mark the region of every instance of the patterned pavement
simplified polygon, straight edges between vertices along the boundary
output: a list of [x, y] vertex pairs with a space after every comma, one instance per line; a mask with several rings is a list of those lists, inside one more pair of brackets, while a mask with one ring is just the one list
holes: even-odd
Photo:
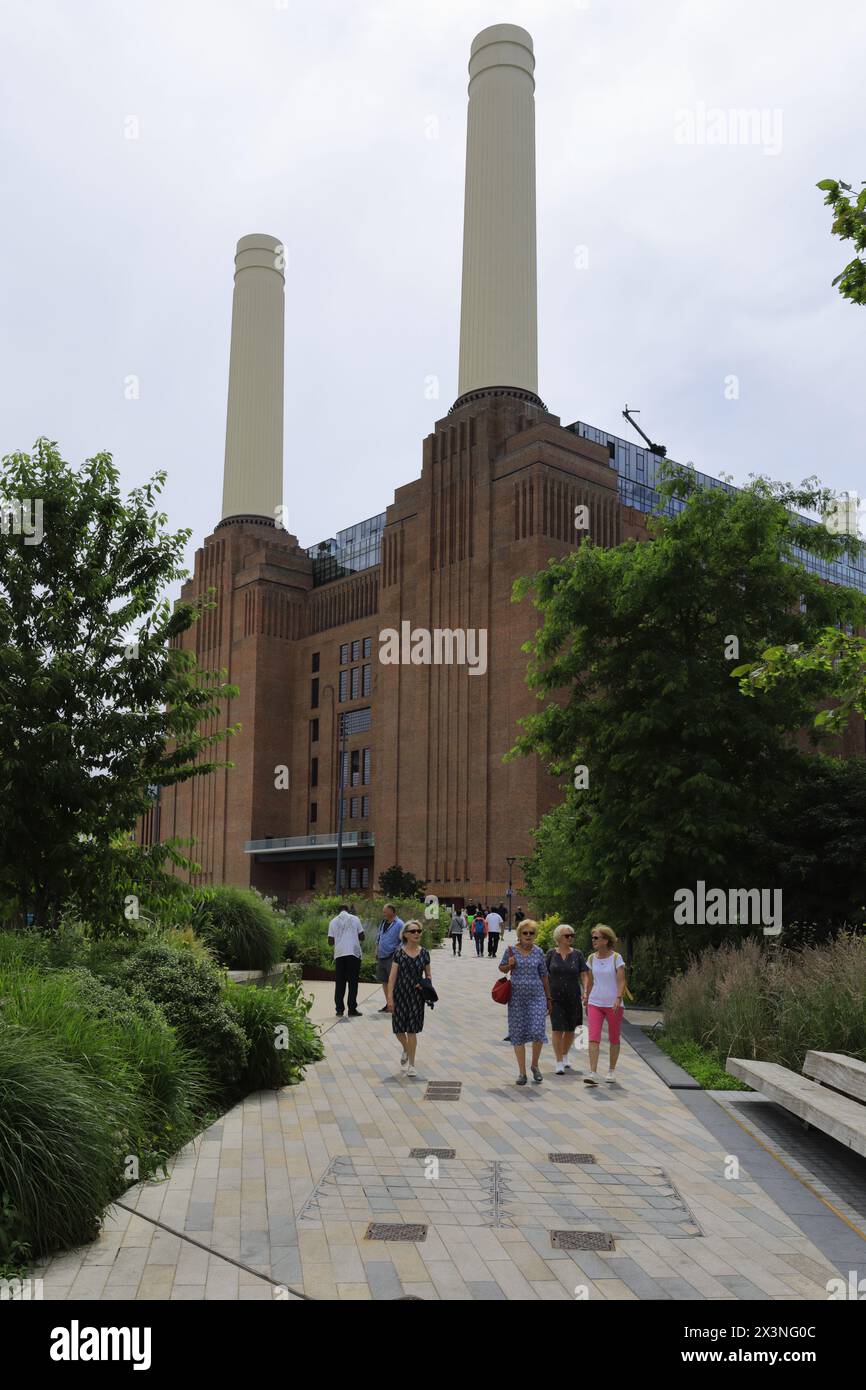
[[[543, 1083], [516, 1089], [513, 1050], [503, 1042], [507, 1011], [489, 999], [497, 972], [493, 960], [467, 955], [455, 960], [448, 949], [433, 952], [433, 973], [440, 999], [419, 1041], [416, 1078], [405, 1077], [378, 986], [361, 989], [362, 1019], [333, 1021], [325, 1033], [326, 1055], [299, 1086], [249, 1096], [177, 1156], [167, 1181], [136, 1185], [109, 1211], [103, 1234], [93, 1245], [58, 1257], [35, 1270], [49, 1299], [399, 1299], [812, 1299], [827, 1299], [826, 1283], [839, 1272], [764, 1187], [751, 1178], [744, 1159], [734, 1179], [732, 1154], [624, 1042], [616, 1087], [587, 1088], [581, 1080], [587, 1054], [576, 1053], [578, 1072], [555, 1076], [550, 1046], [542, 1054]], [[427, 1226], [424, 1240], [368, 1239], [369, 1223]], [[460, 1099], [426, 1098], [427, 1082], [460, 1081]], [[551, 1155], [583, 1155], [583, 1161], [552, 1162]], [[569, 1248], [575, 1238], [591, 1248]]]

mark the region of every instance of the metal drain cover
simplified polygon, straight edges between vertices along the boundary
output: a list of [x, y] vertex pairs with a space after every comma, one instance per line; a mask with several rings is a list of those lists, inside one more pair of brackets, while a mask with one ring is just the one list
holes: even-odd
[[550, 1162], [557, 1164], [596, 1164], [597, 1160], [593, 1154], [585, 1153], [551, 1152], [548, 1156]]
[[456, 1156], [456, 1149], [429, 1147], [431, 1148], [414, 1148], [410, 1150], [410, 1158], [425, 1160], [432, 1157], [443, 1160], [448, 1159], [454, 1159]]
[[427, 1085], [424, 1099], [451, 1100], [460, 1099], [462, 1083], [449, 1081], [430, 1081]]
[[425, 1241], [428, 1228], [426, 1224], [399, 1223], [395, 1224], [371, 1222], [365, 1234], [365, 1239], [372, 1240], [415, 1242]]
[[550, 1232], [551, 1238], [551, 1246], [558, 1249], [581, 1250], [589, 1251], [596, 1250], [615, 1250], [613, 1237], [610, 1233], [563, 1230], [554, 1230]]

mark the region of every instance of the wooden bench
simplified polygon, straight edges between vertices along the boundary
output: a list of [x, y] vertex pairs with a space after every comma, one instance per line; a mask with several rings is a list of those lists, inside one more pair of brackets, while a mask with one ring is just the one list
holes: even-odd
[[[727, 1072], [789, 1111], [805, 1123], [826, 1133], [843, 1145], [866, 1157], [866, 1105], [850, 1097], [775, 1063], [728, 1057], [726, 1064]], [[859, 1069], [866, 1070], [863, 1064], [836, 1054], [809, 1053], [810, 1058], [832, 1058], [832, 1065], [813, 1061], [812, 1066], [836, 1077], [835, 1086], [842, 1080], [848, 1085], [859, 1085], [863, 1078]], [[850, 1073], [844, 1064], [853, 1062], [854, 1066]]]
[[841, 1054], [813, 1051], [808, 1051], [802, 1069], [803, 1075], [821, 1083], [856, 1100], [866, 1104], [866, 1062]]

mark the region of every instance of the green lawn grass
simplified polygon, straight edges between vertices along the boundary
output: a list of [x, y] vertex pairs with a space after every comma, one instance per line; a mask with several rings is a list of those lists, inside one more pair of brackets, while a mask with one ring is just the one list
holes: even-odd
[[693, 1041], [684, 1041], [676, 1042], [666, 1038], [663, 1034], [656, 1034], [653, 1041], [676, 1063], [692, 1076], [705, 1089], [747, 1091], [752, 1089], [726, 1072], [723, 1066], [716, 1056]]

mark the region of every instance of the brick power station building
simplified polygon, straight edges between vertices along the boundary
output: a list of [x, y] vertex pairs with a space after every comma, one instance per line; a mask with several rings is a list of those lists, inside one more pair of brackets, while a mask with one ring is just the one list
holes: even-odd
[[[342, 881], [348, 891], [374, 888], [381, 869], [399, 863], [445, 900], [501, 900], [507, 884], [506, 858], [531, 851], [531, 831], [562, 794], [534, 758], [502, 763], [535, 699], [526, 688], [523, 646], [539, 621], [531, 603], [511, 603], [512, 583], [590, 538], [599, 546], [646, 538], [645, 515], [656, 504], [657, 455], [580, 422], [564, 426], [537, 395], [534, 90], [532, 38], [514, 25], [484, 30], [471, 44], [458, 399], [423, 442], [420, 476], [398, 488], [385, 511], [307, 549], [282, 526], [284, 284], [280, 242], [257, 234], [238, 243], [233, 306], [222, 518], [197, 552], [184, 599], [215, 589], [216, 606], [180, 639], [206, 668], [224, 668], [241, 693], [223, 712], [224, 723], [243, 725], [227, 749], [234, 766], [165, 790], [141, 827], [145, 840], [193, 836], [200, 882], [250, 885], [287, 899], [324, 886], [335, 867], [342, 801]], [[401, 635], [404, 658], [430, 637], [429, 662], [380, 660], [388, 632]], [[866, 588], [865, 571], [825, 565], [826, 578]], [[864, 752], [862, 723], [850, 734], [851, 751]], [[588, 529], [575, 529], [576, 507], [587, 507]]]

